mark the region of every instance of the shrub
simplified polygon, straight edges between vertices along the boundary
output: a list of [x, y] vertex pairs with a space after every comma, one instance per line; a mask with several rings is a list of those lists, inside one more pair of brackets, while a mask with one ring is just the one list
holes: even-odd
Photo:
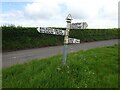
[[[2, 47], [3, 51], [16, 50], [20, 49], [35, 48], [43, 47], [47, 46], [62, 45], [63, 43], [63, 41], [64, 37], [62, 36], [51, 35], [38, 33], [35, 27], [23, 27], [7, 26], [3, 26], [2, 29]], [[85, 42], [96, 41], [101, 40], [114, 39], [118, 38], [118, 33], [119, 29], [87, 29], [83, 30], [70, 30], [70, 36], [68, 37], [80, 39], [82, 41], [80, 42]], [[58, 28], [61, 29], [65, 30], [65, 28]]]

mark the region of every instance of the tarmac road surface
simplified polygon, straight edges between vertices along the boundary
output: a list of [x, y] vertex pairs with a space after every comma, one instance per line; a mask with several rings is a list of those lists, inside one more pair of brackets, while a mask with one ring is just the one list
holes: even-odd
[[[8, 67], [18, 63], [21, 64], [19, 63], [24, 63], [30, 61], [34, 59], [41, 59], [50, 57], [55, 55], [62, 54], [63, 52], [63, 46], [53, 46], [51, 47], [39, 48], [33, 49], [23, 50], [8, 52], [3, 52], [2, 55], [2, 67]], [[99, 47], [108, 46], [116, 44], [118, 44], [118, 39], [114, 39], [110, 40], [98, 41], [85, 43], [75, 44], [68, 45], [67, 50], [69, 51], [67, 51], [68, 53], [72, 52], [76, 52], [80, 50], [85, 50], [94, 48]]]

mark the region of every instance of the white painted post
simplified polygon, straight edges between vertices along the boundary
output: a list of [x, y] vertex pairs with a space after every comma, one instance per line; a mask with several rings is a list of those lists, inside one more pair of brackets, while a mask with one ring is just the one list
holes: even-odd
[[63, 64], [66, 64], [67, 52], [67, 50], [68, 38], [71, 25], [71, 21], [72, 19], [71, 14], [69, 14], [66, 19], [67, 25], [64, 39], [64, 43], [63, 54]]
[[[63, 62], [62, 60], [63, 64], [66, 64], [67, 52], [67, 44], [70, 43], [80, 43], [80, 40], [78, 39], [73, 38], [69, 38], [69, 32], [71, 28], [71, 22], [72, 18], [71, 14], [69, 14], [66, 19], [67, 25], [66, 30], [60, 30], [54, 29], [50, 29], [46, 27], [38, 27], [37, 30], [39, 33], [51, 34], [56, 35], [64, 35], [64, 42], [63, 55]], [[74, 23], [72, 27], [75, 25]]]

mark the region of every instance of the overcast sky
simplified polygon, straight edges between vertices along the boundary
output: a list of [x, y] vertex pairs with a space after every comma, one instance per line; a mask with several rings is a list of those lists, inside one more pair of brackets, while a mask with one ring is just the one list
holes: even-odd
[[[88, 24], [88, 28], [117, 28], [118, 26], [118, 1], [120, 0], [2, 0], [0, 3], [0, 25], [7, 24], [11, 24], [23, 26], [36, 27], [40, 26], [41, 27], [66, 27], [66, 23], [65, 19], [69, 13], [71, 14], [73, 19], [72, 21], [73, 23], [80, 22], [87, 22]], [[2, 4], [2, 8], [1, 6]]]

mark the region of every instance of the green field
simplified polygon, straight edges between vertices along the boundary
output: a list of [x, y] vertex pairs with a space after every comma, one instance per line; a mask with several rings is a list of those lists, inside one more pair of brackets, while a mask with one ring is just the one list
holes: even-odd
[[34, 60], [28, 63], [23, 64], [19, 65], [11, 66], [13, 67], [3, 69], [3, 80], [3, 88], [117, 88], [118, 86], [118, 47], [120, 47], [120, 45], [115, 45], [113, 46], [107, 46], [107, 47], [91, 49], [86, 51], [80, 51], [76, 53], [72, 53], [68, 54], [67, 60], [67, 64], [65, 65], [62, 64], [62, 55], [55, 56], [47, 59], [38, 60]]

